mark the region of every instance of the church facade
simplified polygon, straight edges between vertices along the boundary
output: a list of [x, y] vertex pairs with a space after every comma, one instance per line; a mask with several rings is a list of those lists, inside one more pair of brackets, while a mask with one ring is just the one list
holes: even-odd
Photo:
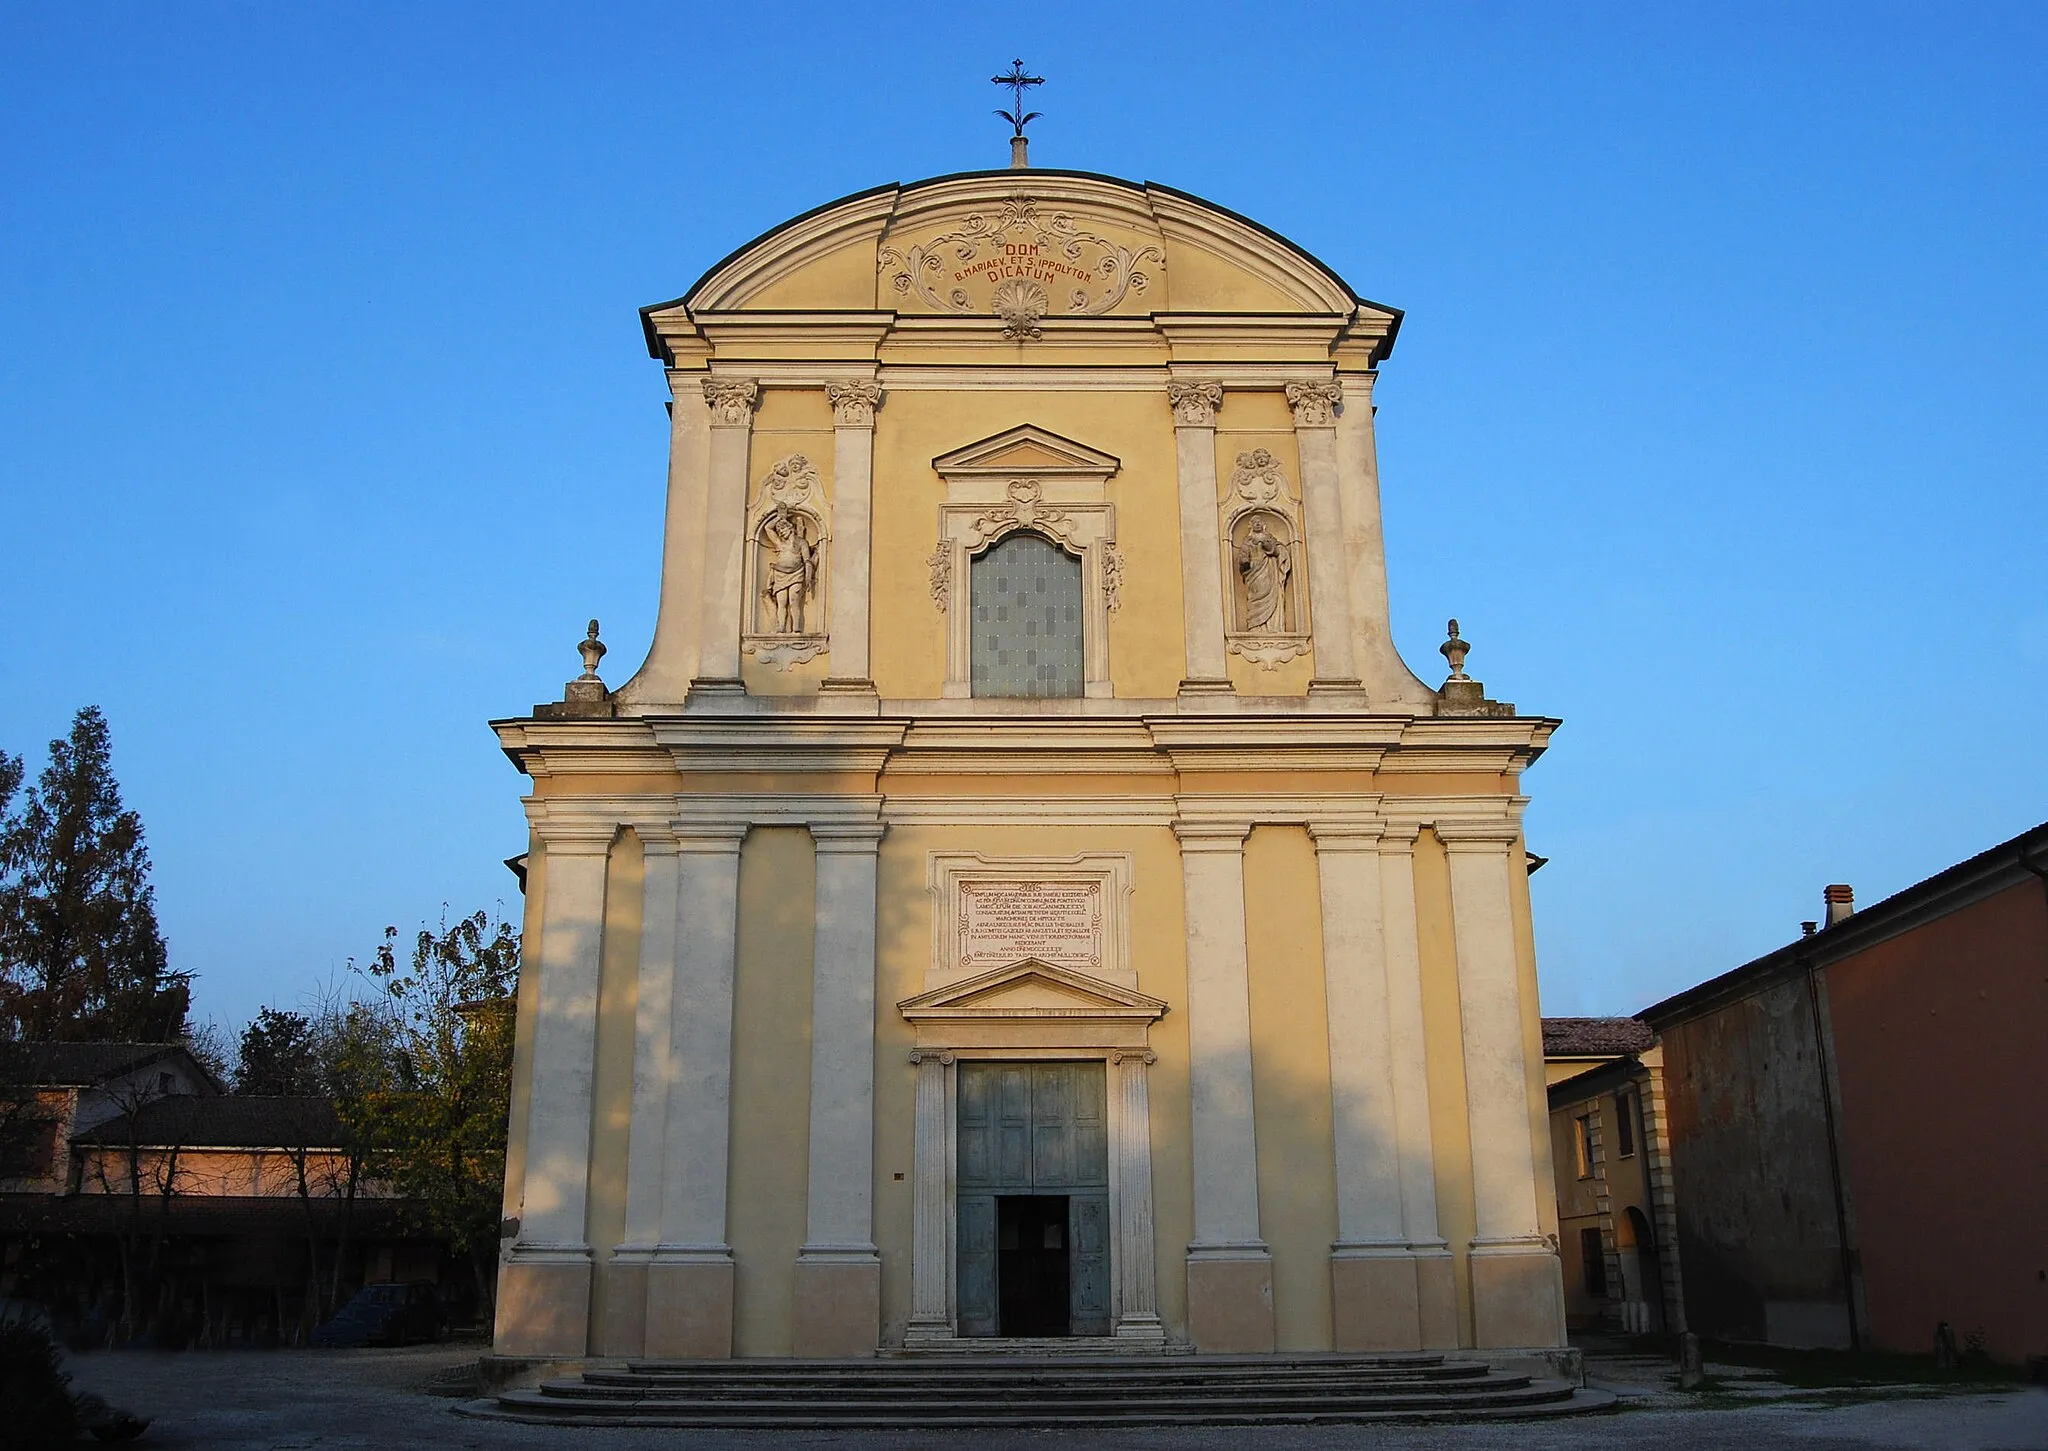
[[881, 1349], [1058, 1337], [1206, 1351], [1558, 1347], [1565, 1335], [1519, 782], [1557, 723], [1484, 699], [1453, 631], [1444, 686], [1418, 679], [1391, 640], [1372, 396], [1400, 323], [1298, 247], [1233, 213], [1168, 187], [1021, 168], [881, 187], [814, 210], [745, 246], [643, 322], [673, 392], [660, 612], [646, 662], [614, 690], [588, 668], [558, 702], [493, 726], [530, 787], [526, 924], [496, 1343], [505, 1356], [869, 1356]]

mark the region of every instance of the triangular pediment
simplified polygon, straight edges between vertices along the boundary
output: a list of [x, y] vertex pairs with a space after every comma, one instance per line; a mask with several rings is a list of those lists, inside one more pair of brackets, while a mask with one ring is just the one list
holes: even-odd
[[934, 458], [933, 469], [942, 477], [1021, 474], [1106, 478], [1120, 470], [1120, 459], [1037, 426], [1022, 425]]
[[897, 1006], [905, 1018], [1043, 1016], [1157, 1019], [1167, 1011], [1167, 1004], [1143, 993], [1035, 959], [1027, 959], [904, 999]]

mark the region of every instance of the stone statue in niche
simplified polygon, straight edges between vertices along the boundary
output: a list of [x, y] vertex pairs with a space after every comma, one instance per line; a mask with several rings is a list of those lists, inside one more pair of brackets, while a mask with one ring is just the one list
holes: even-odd
[[828, 649], [823, 608], [829, 573], [828, 547], [831, 536], [831, 505], [816, 467], [803, 454], [792, 454], [776, 463], [761, 480], [746, 517], [743, 597], [747, 614], [740, 649], [763, 663], [782, 670], [817, 658]]
[[1240, 630], [1249, 634], [1277, 633], [1289, 630], [1287, 614], [1289, 578], [1292, 570], [1291, 545], [1270, 531], [1264, 513], [1254, 513], [1241, 541], [1234, 548], [1235, 563], [1244, 588]]
[[817, 590], [817, 545], [808, 535], [805, 516], [785, 506], [776, 506], [764, 517], [760, 529], [760, 543], [763, 553], [760, 567], [761, 593], [766, 615], [763, 623], [770, 634], [805, 635], [808, 602]]

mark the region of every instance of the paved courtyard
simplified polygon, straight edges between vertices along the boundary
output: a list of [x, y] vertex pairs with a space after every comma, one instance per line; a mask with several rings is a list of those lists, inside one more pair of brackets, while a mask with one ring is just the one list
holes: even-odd
[[1749, 1451], [1778, 1446], [1824, 1451], [1900, 1448], [1914, 1451], [2048, 1451], [2048, 1389], [1960, 1393], [1921, 1386], [1876, 1390], [1800, 1389], [1775, 1382], [1765, 1372], [1713, 1365], [1711, 1390], [1682, 1394], [1671, 1384], [1669, 1363], [1624, 1355], [1595, 1355], [1588, 1364], [1593, 1381], [1622, 1395], [1622, 1411], [1559, 1421], [1470, 1425], [1121, 1430], [1095, 1435], [1045, 1432], [909, 1433], [712, 1432], [543, 1428], [475, 1421], [455, 1415], [447, 1391], [478, 1347], [464, 1345], [369, 1351], [123, 1352], [73, 1357], [74, 1384], [156, 1419], [140, 1446], [215, 1451], [375, 1448], [379, 1451], [465, 1451], [469, 1448], [573, 1448], [577, 1451], [805, 1446], [936, 1448], [971, 1439], [977, 1451], [1019, 1451], [1053, 1446], [1213, 1451], [1244, 1447], [1289, 1451], [1333, 1451], [1337, 1448], [1565, 1448], [1640, 1445], [1656, 1451]]

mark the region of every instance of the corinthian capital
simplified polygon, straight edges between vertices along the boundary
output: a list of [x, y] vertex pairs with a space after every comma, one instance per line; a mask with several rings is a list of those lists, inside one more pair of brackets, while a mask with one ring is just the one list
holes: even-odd
[[1335, 382], [1287, 383], [1285, 392], [1297, 428], [1325, 428], [1334, 426], [1334, 408], [1342, 399], [1343, 389]]
[[1177, 425], [1213, 427], [1216, 413], [1223, 399], [1223, 388], [1219, 382], [1169, 382], [1168, 395]]
[[881, 389], [877, 383], [871, 381], [831, 382], [826, 389], [827, 398], [833, 409], [836, 426], [873, 427], [875, 412], [881, 402]]
[[730, 426], [743, 426], [748, 424], [759, 394], [759, 384], [752, 379], [706, 378], [702, 383], [704, 396], [712, 411], [714, 424]]

